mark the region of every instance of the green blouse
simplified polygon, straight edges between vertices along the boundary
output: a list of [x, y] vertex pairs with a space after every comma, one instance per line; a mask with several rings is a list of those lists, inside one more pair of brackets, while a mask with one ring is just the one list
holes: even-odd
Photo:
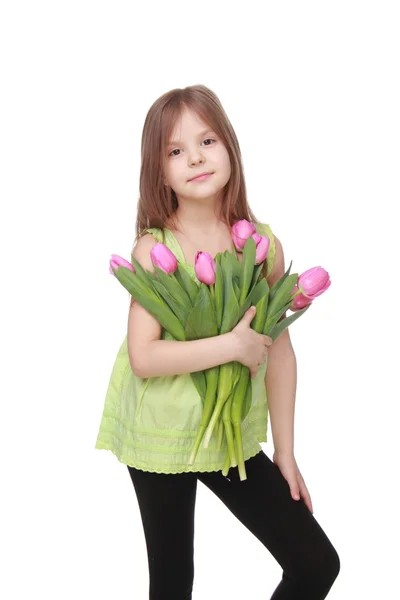
[[[216, 439], [213, 435], [206, 449], [201, 443], [194, 465], [189, 466], [188, 461], [202, 415], [202, 402], [189, 374], [142, 378], [135, 375], [130, 366], [126, 335], [120, 347], [114, 363], [109, 382], [95, 448], [110, 450], [120, 462], [142, 470], [163, 473], [177, 473], [199, 471], [218, 471], [223, 469], [227, 448], [225, 438], [220, 450], [216, 450]], [[260, 366], [257, 376], [252, 380], [252, 406], [242, 425], [244, 460], [254, 456], [261, 450], [260, 442], [267, 442], [268, 408], [265, 381], [267, 362]], [[170, 230], [164, 228], [165, 239], [162, 229], [153, 228], [146, 230], [168, 247], [197, 283], [194, 267], [186, 262], [179, 242]], [[268, 224], [255, 223], [257, 232], [270, 238], [270, 245], [267, 257], [267, 276], [272, 270], [275, 258], [275, 239]], [[172, 339], [163, 327], [160, 339]]]

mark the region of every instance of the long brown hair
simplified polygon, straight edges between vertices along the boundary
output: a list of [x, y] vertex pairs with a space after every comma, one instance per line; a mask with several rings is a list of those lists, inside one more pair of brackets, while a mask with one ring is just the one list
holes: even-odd
[[195, 85], [182, 88], [173, 89], [159, 97], [150, 108], [146, 116], [142, 134], [141, 147], [140, 194], [137, 207], [136, 234], [135, 244], [147, 228], [164, 228], [168, 222], [175, 225], [174, 215], [178, 206], [176, 193], [164, 183], [164, 170], [166, 158], [166, 149], [174, 126], [185, 106], [194, 111], [220, 137], [228, 152], [231, 166], [231, 176], [223, 191], [220, 217], [222, 221], [230, 227], [238, 220], [245, 219], [254, 223], [258, 222], [248, 203], [240, 147], [234, 130], [216, 94], [204, 85]]

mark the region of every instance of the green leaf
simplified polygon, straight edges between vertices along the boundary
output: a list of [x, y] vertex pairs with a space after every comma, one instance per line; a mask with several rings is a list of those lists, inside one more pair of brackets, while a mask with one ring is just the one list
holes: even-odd
[[264, 261], [260, 263], [261, 264], [255, 266], [251, 283], [250, 287], [249, 292], [250, 293], [257, 283], [261, 272], [265, 261]]
[[150, 282], [149, 273], [152, 273], [143, 268], [138, 261], [134, 258], [133, 253], [131, 256], [131, 260], [132, 264], [135, 269], [136, 273], [136, 276], [148, 287], [150, 287]]
[[204, 404], [206, 393], [207, 386], [206, 385], [206, 379], [204, 371], [198, 371], [190, 373], [191, 377], [191, 378], [198, 392], [203, 404]]
[[269, 287], [265, 278], [263, 278], [258, 282], [253, 290], [250, 295], [251, 299], [251, 303], [252, 305], [256, 305], [263, 296], [268, 296], [269, 294]]
[[283, 304], [286, 304], [292, 294], [294, 287], [297, 282], [299, 274], [295, 273], [284, 278], [284, 280], [279, 287], [273, 296], [271, 298], [272, 287], [270, 293], [270, 298], [268, 310], [268, 316], [272, 315], [277, 312]]
[[256, 305], [256, 314], [251, 322], [250, 326], [255, 332], [262, 333], [265, 324], [268, 304], [268, 295], [263, 295]]
[[232, 265], [230, 259], [222, 256], [221, 262], [224, 284], [224, 305], [220, 333], [226, 333], [231, 331], [234, 326], [238, 323], [239, 313], [239, 304], [233, 288], [232, 273]]
[[241, 263], [237, 254], [235, 246], [233, 241], [232, 239], [231, 250], [231, 254], [233, 258], [232, 265], [233, 263], [233, 275], [236, 279], [237, 277], [238, 282], [240, 281], [241, 267]]
[[255, 263], [256, 253], [256, 244], [253, 238], [249, 237], [246, 242], [243, 252], [243, 256], [241, 265], [240, 282], [240, 288], [241, 294], [239, 304], [242, 305], [247, 297], [248, 293], [253, 277]]
[[158, 291], [153, 284], [154, 281], [159, 281], [159, 278], [156, 273], [151, 272], [153, 271], [143, 269], [138, 261], [132, 256], [132, 263], [136, 270], [136, 274], [138, 278], [146, 287], [146, 289], [153, 289], [156, 296], [162, 300], [162, 295], [160, 295]]
[[249, 308], [251, 304], [256, 304], [251, 298], [249, 298], [252, 294], [254, 290], [263, 279], [267, 285], [268, 294], [269, 296], [269, 287], [266, 278], [261, 278], [258, 282], [260, 272], [261, 272], [263, 266], [263, 262], [259, 265], [255, 266], [253, 275], [251, 283], [248, 291], [248, 295], [244, 303], [244, 309], [242, 315]]
[[223, 311], [224, 303], [224, 282], [220, 259], [216, 260], [216, 278], [214, 286], [214, 298], [215, 302], [216, 312], [218, 331], [220, 331], [222, 320]]
[[269, 335], [274, 341], [294, 322], [303, 314], [310, 308], [311, 304], [287, 317], [275, 325], [275, 326], [272, 330]]
[[181, 288], [185, 290], [189, 297], [191, 302], [192, 306], [194, 305], [199, 291], [199, 286], [193, 278], [189, 274], [186, 270], [185, 267], [178, 262], [177, 270], [173, 274]]
[[178, 303], [188, 311], [189, 311], [192, 305], [191, 301], [188, 295], [185, 290], [181, 287], [175, 277], [170, 276], [161, 269], [155, 265], [155, 270], [160, 280], [164, 287], [174, 299]]
[[236, 297], [238, 300], [239, 302], [240, 292], [240, 288], [236, 280], [237, 279], [233, 279], [233, 286], [235, 293]]
[[159, 293], [162, 298], [170, 308], [179, 320], [182, 326], [185, 327], [186, 322], [191, 309], [191, 308], [188, 309], [180, 304], [170, 293], [160, 281], [156, 280], [153, 281], [153, 285]]
[[265, 278], [262, 278], [255, 286], [249, 294], [244, 303], [240, 308], [239, 317], [239, 321], [248, 309], [252, 305], [257, 305], [262, 296], [266, 295], [269, 301], [269, 287]]
[[269, 333], [278, 322], [284, 313], [288, 310], [290, 306], [292, 301], [290, 299], [287, 303], [280, 307], [278, 311], [271, 315], [269, 315], [269, 310], [267, 310], [267, 316], [264, 327], [262, 333], [265, 335], [269, 335]]
[[271, 287], [270, 294], [270, 300], [272, 300], [275, 295], [285, 281], [289, 275], [293, 261], [291, 261], [289, 266], [287, 270], [281, 278]]
[[199, 292], [196, 302], [189, 313], [186, 324], [185, 331], [187, 340], [201, 339], [218, 335], [218, 330], [215, 311], [213, 305], [210, 291], [207, 285], [202, 283]]
[[151, 288], [147, 288], [143, 282], [129, 269], [125, 267], [119, 267], [115, 272], [115, 276], [123, 286], [148, 312], [154, 316], [164, 329], [175, 339], [181, 341], [185, 341], [185, 332], [179, 320], [164, 301], [160, 300]]
[[[235, 265], [237, 265], [238, 264], [238, 260], [236, 255], [234, 255], [231, 251], [227, 250], [223, 252], [223, 258], [225, 261], [229, 261], [231, 269], [233, 274], [235, 273]], [[240, 263], [239, 262], [239, 267], [240, 267]]]

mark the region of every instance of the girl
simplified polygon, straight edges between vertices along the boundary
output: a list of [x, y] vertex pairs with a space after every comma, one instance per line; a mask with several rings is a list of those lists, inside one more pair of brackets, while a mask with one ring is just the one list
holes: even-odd
[[[127, 335], [118, 353], [109, 384], [96, 447], [111, 450], [128, 469], [137, 498], [143, 524], [148, 556], [150, 600], [191, 600], [194, 575], [194, 515], [197, 480], [211, 489], [238, 519], [265, 545], [282, 567], [282, 579], [270, 600], [324, 599], [339, 573], [339, 555], [314, 517], [310, 496], [295, 459], [293, 434], [296, 379], [296, 360], [287, 329], [271, 346], [271, 339], [254, 331], [250, 326], [255, 313], [251, 307], [232, 331], [224, 335], [187, 342], [176, 342], [140, 304], [132, 299], [129, 314]], [[271, 239], [264, 273], [270, 286], [285, 273], [282, 244], [267, 224], [259, 223], [248, 206], [239, 145], [234, 131], [216, 95], [204, 85], [171, 90], [156, 100], [147, 114], [142, 135], [140, 186], [136, 228], [136, 242], [132, 254], [145, 269], [155, 272], [149, 252], [159, 240], [168, 246], [194, 279], [195, 254], [201, 250], [213, 255], [231, 249], [231, 225], [238, 220], [247, 219], [256, 225], [257, 232]], [[226, 450], [226, 441], [218, 452], [214, 437], [206, 448], [200, 447], [194, 465], [188, 466], [188, 460], [201, 416], [202, 403], [189, 373], [237, 360], [251, 369], [253, 404], [242, 426], [247, 479], [240, 481], [237, 467], [231, 468], [227, 478], [222, 473]], [[269, 412], [274, 444], [273, 461], [263, 452], [259, 442], [265, 442]], [[268, 370], [265, 365], [268, 347]]]

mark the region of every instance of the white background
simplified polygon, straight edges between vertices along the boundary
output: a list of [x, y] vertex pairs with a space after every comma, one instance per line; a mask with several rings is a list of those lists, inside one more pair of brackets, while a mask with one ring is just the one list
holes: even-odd
[[[128, 257], [133, 243], [139, 180], [140, 138], [146, 112], [155, 99], [171, 88], [203, 83], [217, 93], [238, 135], [243, 157], [250, 205], [259, 219], [271, 225], [296, 273], [319, 264], [331, 273], [332, 287], [290, 331], [298, 362], [295, 434], [295, 455], [313, 500], [314, 514], [339, 553], [342, 569], [328, 597], [334, 599], [400, 597], [398, 573], [399, 502], [398, 341], [398, 224], [394, 216], [399, 202], [400, 119], [398, 3], [385, 1], [288, 2], [137, 2], [117, 1], [19, 2], [3, 1], [0, 11], [1, 109], [1, 209], [2, 301], [1, 490], [2, 599], [147, 599], [147, 557], [136, 497], [127, 469], [110, 452], [94, 450], [105, 394], [114, 359], [127, 328], [128, 295], [107, 270], [111, 252]], [[196, 510], [194, 600], [269, 598], [282, 576], [279, 564], [206, 487], [199, 483]], [[271, 431], [264, 452], [273, 457]]]

